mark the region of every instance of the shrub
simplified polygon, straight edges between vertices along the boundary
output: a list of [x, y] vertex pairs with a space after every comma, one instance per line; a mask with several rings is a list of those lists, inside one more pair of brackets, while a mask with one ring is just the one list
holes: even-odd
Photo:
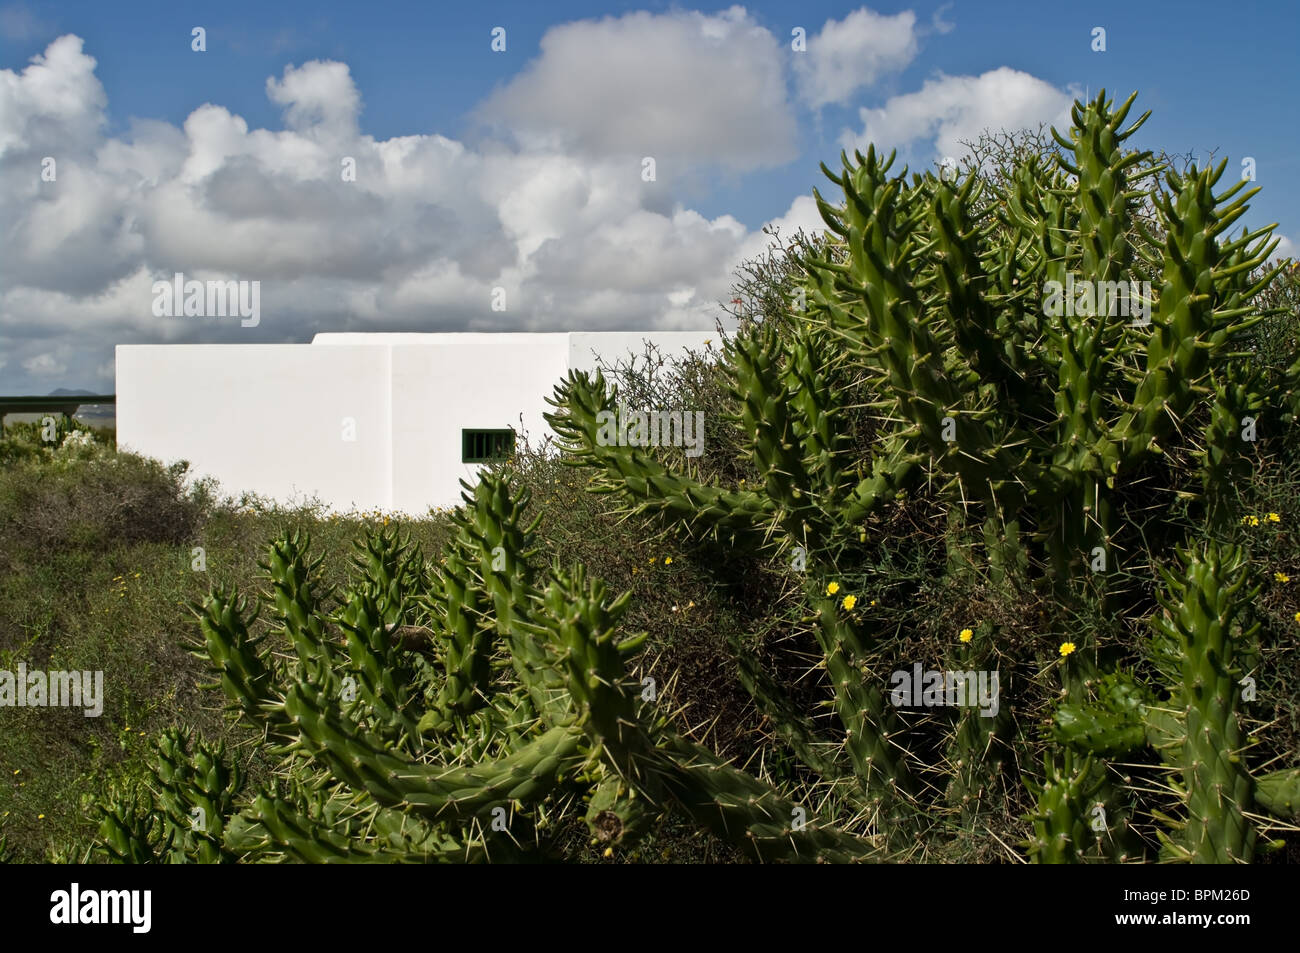
[[15, 559], [21, 553], [47, 553], [66, 549], [100, 553], [116, 545], [148, 542], [179, 543], [190, 538], [212, 499], [209, 484], [187, 485], [188, 464], [181, 462], [168, 467], [158, 462], [130, 454], [94, 452], [78, 437], [72, 446], [26, 456], [0, 469], [0, 558]]

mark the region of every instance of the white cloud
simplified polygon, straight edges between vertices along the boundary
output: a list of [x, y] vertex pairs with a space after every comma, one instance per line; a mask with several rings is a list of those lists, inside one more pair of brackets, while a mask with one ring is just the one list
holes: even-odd
[[1070, 95], [1029, 74], [1005, 66], [976, 76], [942, 76], [926, 81], [919, 91], [892, 97], [880, 109], [859, 109], [862, 132], [845, 131], [840, 140], [847, 150], [859, 149], [865, 153], [872, 142], [887, 154], [897, 147], [900, 151], [916, 143], [933, 144], [934, 157], [960, 157], [965, 151], [961, 140], [975, 141], [984, 130], [1033, 128], [1043, 121], [1063, 129], [1069, 126]]
[[733, 273], [742, 262], [763, 256], [771, 245], [778, 240], [783, 245], [788, 245], [801, 229], [809, 238], [824, 231], [826, 227], [812, 195], [800, 195], [794, 199], [786, 213], [766, 223], [768, 228], [775, 231], [775, 236], [759, 231], [749, 234], [736, 250], [727, 267], [728, 273]]
[[0, 70], [0, 160], [14, 152], [38, 156], [68, 157], [88, 145], [96, 136], [105, 121], [106, 93], [94, 74], [96, 60], [82, 52], [83, 40], [70, 34], [56, 39], [20, 73], [10, 70]]
[[[440, 135], [412, 135], [379, 141], [356, 130], [361, 98], [345, 64], [320, 62], [291, 66], [267, 83], [268, 96], [284, 111], [283, 130], [256, 129], [218, 103], [198, 104], [181, 125], [137, 120], [121, 135], [104, 136], [105, 95], [79, 37], [59, 38], [21, 74], [0, 70], [0, 220], [13, 226], [0, 232], [0, 332], [9, 361], [1, 390], [36, 392], [51, 385], [92, 388], [111, 376], [113, 345], [120, 343], [307, 341], [316, 330], [384, 330], [709, 328], [732, 280], [731, 265], [756, 234], [728, 215], [709, 218], [681, 203], [666, 159], [656, 183], [642, 182], [639, 149], [629, 158], [487, 141], [473, 148]], [[738, 121], [693, 155], [726, 163], [737, 159], [726, 136], [741, 130], [741, 150], [767, 161], [774, 155], [770, 133], [788, 119], [782, 91], [743, 82], [722, 83], [707, 63], [695, 76], [727, 90], [698, 114], [691, 95], [683, 130], [672, 111], [657, 117], [662, 142], [684, 144], [705, 121]], [[194, 279], [260, 280], [262, 322], [244, 330], [237, 320], [154, 317], [152, 283], [180, 272]], [[654, 18], [666, 49], [676, 41], [765, 76], [761, 53], [773, 40], [741, 10], [712, 17], [681, 14]], [[57, 180], [44, 183], [31, 171], [53, 143], [60, 143]], [[508, 311], [492, 312], [491, 294], [498, 285], [508, 290]], [[342, 181], [340, 156], [356, 158], [356, 182]], [[601, 21], [617, 33], [630, 23]], [[781, 87], [779, 64], [769, 75]]]
[[640, 12], [555, 26], [542, 37], [540, 57], [482, 104], [479, 118], [508, 129], [525, 145], [574, 152], [594, 158], [654, 156], [661, 176], [672, 163], [714, 163], [741, 170], [781, 164], [797, 157], [796, 125], [786, 91], [783, 50], [772, 33], [757, 24], [742, 7], [735, 6], [714, 16], [685, 11], [656, 14]]
[[878, 14], [864, 7], [849, 13], [842, 21], [828, 20], [817, 35], [808, 38], [806, 52], [793, 54], [794, 71], [801, 99], [815, 109], [831, 103], [844, 104], [859, 90], [874, 83], [879, 76], [904, 69], [918, 53], [916, 15], [909, 10], [892, 16]]
[[946, 34], [950, 32], [956, 27], [954, 23], [942, 20], [944, 12], [952, 6], [951, 2], [942, 5], [933, 13], [929, 27], [925, 29], [925, 32], [932, 32], [940, 34]]
[[361, 100], [346, 63], [315, 60], [297, 68], [286, 66], [281, 82], [269, 77], [266, 84], [268, 97], [275, 103], [285, 106], [285, 120], [291, 129], [309, 134], [328, 133], [337, 136], [355, 135]]
[[1283, 259], [1290, 259], [1295, 260], [1300, 257], [1300, 248], [1297, 247], [1297, 243], [1287, 236], [1275, 231], [1271, 237], [1279, 240], [1279, 244], [1270, 257], [1270, 261], [1279, 261]]
[[[739, 7], [717, 14], [636, 14], [557, 27], [548, 33], [538, 60], [489, 100], [482, 113], [512, 125], [519, 141], [462, 143], [437, 134], [376, 139], [358, 131], [362, 98], [346, 64], [316, 61], [289, 67], [267, 81], [267, 97], [282, 109], [284, 129], [257, 129], [219, 103], [198, 104], [180, 125], [136, 120], [122, 135], [104, 136], [106, 97], [79, 37], [60, 37], [23, 72], [0, 71], [0, 269], [0, 331], [8, 364], [1, 391], [36, 392], [51, 385], [92, 388], [112, 376], [112, 346], [119, 343], [306, 341], [319, 330], [513, 330], [711, 328], [740, 262], [763, 254], [772, 239], [727, 215], [707, 216], [683, 204], [680, 169], [751, 167], [783, 161], [797, 151], [784, 74], [785, 51]], [[862, 113], [864, 134], [946, 146], [955, 137], [1050, 114], [1066, 97], [1023, 73], [1002, 69], [980, 77], [935, 79], [921, 90]], [[261, 323], [247, 330], [237, 320], [154, 317], [152, 283], [178, 273], [194, 279], [260, 280]], [[865, 46], [856, 13], [835, 25], [843, 50], [875, 55], [874, 65], [824, 67], [808, 88], [829, 96], [889, 62], [885, 46]], [[798, 196], [774, 222], [784, 239], [824, 227], [811, 196]], [[57, 180], [46, 183], [31, 172], [48, 153], [59, 159]], [[642, 182], [640, 156], [657, 156], [659, 181]], [[507, 311], [490, 310], [495, 287], [507, 289]], [[356, 159], [356, 181], [340, 176], [343, 155]]]
[[66, 371], [66, 365], [58, 360], [51, 353], [42, 353], [23, 361], [23, 366], [28, 373], [38, 377], [47, 377], [56, 376]]

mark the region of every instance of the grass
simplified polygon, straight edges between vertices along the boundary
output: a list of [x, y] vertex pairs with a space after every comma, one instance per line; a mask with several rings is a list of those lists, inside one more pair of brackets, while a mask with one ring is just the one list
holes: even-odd
[[[328, 555], [323, 570], [326, 582], [342, 581], [351, 540], [382, 518], [366, 513], [331, 518], [316, 507], [285, 511], [256, 501], [217, 501], [207, 486], [186, 481], [184, 468], [169, 467], [103, 446], [71, 455], [41, 447], [37, 426], [9, 425], [0, 453], [9, 463], [0, 470], [0, 669], [13, 671], [21, 660], [31, 669], [103, 671], [106, 697], [102, 716], [88, 719], [78, 708], [0, 708], [0, 828], [12, 860], [83, 860], [99, 820], [92, 804], [113, 778], [145, 778], [155, 736], [172, 722], [191, 726], [211, 740], [225, 738], [254, 776], [263, 768], [248, 728], [228, 721], [221, 692], [199, 687], [208, 680], [203, 662], [186, 651], [198, 632], [189, 604], [202, 599], [214, 584], [235, 584], [245, 591], [257, 591], [265, 543], [287, 525], [307, 527]], [[414, 524], [414, 534], [433, 552], [446, 536], [445, 518]], [[196, 546], [203, 548], [204, 571], [195, 571]]]

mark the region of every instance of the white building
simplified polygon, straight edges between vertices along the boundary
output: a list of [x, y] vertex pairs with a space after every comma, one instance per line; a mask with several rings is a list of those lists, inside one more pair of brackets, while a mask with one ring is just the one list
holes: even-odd
[[187, 459], [196, 475], [215, 477], [227, 495], [250, 491], [286, 504], [318, 499], [333, 511], [380, 509], [422, 515], [430, 508], [459, 504], [462, 478], [474, 483], [480, 461], [522, 426], [535, 448], [551, 432], [542, 415], [552, 409], [544, 400], [571, 369], [587, 370], [644, 353], [647, 339], [666, 357], [721, 344], [713, 332], [574, 332], [570, 333], [333, 333], [316, 335], [311, 344], [267, 345], [121, 345], [116, 348], [117, 446], [168, 462]]

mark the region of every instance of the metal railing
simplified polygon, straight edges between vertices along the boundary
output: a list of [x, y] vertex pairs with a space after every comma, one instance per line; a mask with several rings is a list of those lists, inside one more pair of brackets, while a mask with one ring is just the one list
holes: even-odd
[[81, 406], [104, 405], [116, 405], [116, 395], [49, 395], [45, 396], [0, 396], [0, 429], [2, 429], [5, 415], [12, 413], [56, 413], [65, 414], [70, 417], [77, 413]]

